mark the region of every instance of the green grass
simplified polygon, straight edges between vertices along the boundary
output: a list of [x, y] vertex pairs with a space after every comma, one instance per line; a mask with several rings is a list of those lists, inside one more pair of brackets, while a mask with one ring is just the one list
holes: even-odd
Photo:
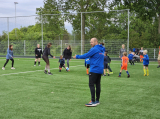
[[[131, 76], [130, 78], [127, 78], [127, 74], [123, 70], [121, 79], [118, 75], [120, 68], [120, 61], [114, 61], [110, 64], [114, 74], [101, 78], [101, 95], [100, 102], [101, 104], [96, 107], [85, 107], [85, 104], [90, 101], [90, 92], [88, 84], [88, 77], [86, 74], [83, 60], [70, 60], [70, 72], [66, 72], [63, 68], [62, 72], [58, 72], [58, 59], [50, 59], [51, 71], [54, 75], [50, 76], [43, 73], [43, 70], [45, 65], [44, 61], [41, 61], [41, 65], [39, 68], [38, 66], [34, 67], [33, 65], [34, 59], [27, 59], [15, 58], [15, 66], [16, 70], [10, 70], [11, 60], [7, 65], [5, 70], [0, 70], [0, 119], [159, 119], [160, 117], [160, 69], [156, 68], [157, 66], [157, 62], [150, 62], [149, 68], [150, 74], [147, 78], [143, 76], [143, 68], [142, 63], [138, 63], [134, 66], [128, 66], [128, 70]], [[3, 65], [5, 61], [5, 58], [0, 58], [0, 64]], [[26, 72], [28, 71], [34, 71], [32, 72]]]

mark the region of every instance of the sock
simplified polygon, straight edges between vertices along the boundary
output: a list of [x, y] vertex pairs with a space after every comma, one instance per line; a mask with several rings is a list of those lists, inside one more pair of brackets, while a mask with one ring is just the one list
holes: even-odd
[[146, 74], [146, 69], [142, 69], [144, 70], [144, 74]]
[[48, 69], [48, 72], [50, 72], [50, 69]]
[[121, 76], [121, 72], [120, 71], [119, 76]]
[[35, 60], [34, 65], [36, 65], [36, 61]]
[[86, 69], [87, 74], [89, 74], [88, 69]]
[[129, 72], [127, 71], [126, 72], [129, 76]]
[[147, 75], [149, 75], [149, 70], [147, 68]]
[[47, 67], [45, 67], [45, 70], [47, 70]]
[[40, 65], [40, 62], [38, 62], [38, 65]]

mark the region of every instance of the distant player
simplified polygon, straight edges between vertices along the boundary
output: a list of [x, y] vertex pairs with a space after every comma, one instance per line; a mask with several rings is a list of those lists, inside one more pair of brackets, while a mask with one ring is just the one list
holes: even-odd
[[65, 68], [67, 72], [68, 72], [68, 71], [65, 66], [65, 58], [64, 60], [63, 55], [61, 55], [59, 61], [58, 62], [60, 63], [59, 68], [59, 72], [61, 72], [63, 66]]
[[[143, 64], [144, 76], [149, 76], [149, 72], [148, 68], [149, 62], [149, 56], [147, 54], [147, 50], [144, 50], [143, 53], [144, 57], [142, 58], [143, 60]], [[147, 69], [147, 74], [146, 72]]]
[[143, 56], [143, 47], [141, 47], [141, 50], [139, 52], [140, 58], [140, 62], [143, 62], [143, 58], [142, 60]]
[[47, 69], [48, 71], [48, 75], [53, 75], [50, 71], [50, 67], [48, 55], [49, 55], [54, 58], [56, 57], [50, 54], [50, 48], [52, 45], [52, 43], [48, 43], [43, 52], [42, 59], [43, 57], [43, 59], [46, 63], [45, 69], [44, 73], [47, 74]]
[[157, 68], [159, 68], [160, 66], [160, 45], [159, 47], [159, 51], [157, 61], [158, 59], [158, 64]]
[[86, 74], [87, 75], [89, 75], [89, 70], [90, 64], [90, 60], [91, 59], [87, 58], [85, 60]]
[[129, 62], [132, 66], [132, 63], [134, 65], [133, 57], [135, 56], [133, 54], [130, 50], [129, 52], [129, 56], [128, 54]]
[[126, 45], [122, 44], [122, 48], [120, 50], [119, 54], [119, 58], [122, 58], [124, 52], [126, 52], [125, 46]]
[[14, 65], [14, 61], [13, 57], [14, 59], [13, 50], [13, 45], [9, 45], [9, 48], [7, 50], [6, 61], [3, 67], [2, 68], [4, 71], [5, 69], [5, 67], [9, 61], [10, 59], [12, 61], [12, 65], [11, 69], [16, 69], [12, 66]]
[[121, 69], [118, 77], [121, 77], [121, 74], [122, 70], [125, 70], [128, 76], [127, 75], [128, 79], [130, 77], [129, 73], [127, 69], [128, 63], [129, 58], [127, 56], [127, 52], [123, 52], [122, 63]]
[[108, 60], [108, 68], [110, 72], [109, 74], [113, 74], [113, 72], [111, 68], [110, 67], [111, 59], [108, 54], [108, 51], [104, 51], [107, 52]]
[[35, 50], [35, 59], [36, 57], [34, 64], [35, 67], [36, 65], [37, 60], [38, 60], [38, 64], [40, 67], [40, 62], [42, 51], [41, 47], [40, 49], [40, 44], [37, 44], [37, 48]]
[[107, 52], [105, 52], [104, 55], [104, 72], [103, 76], [106, 76], [106, 69], [109, 77], [108, 64], [108, 59]]

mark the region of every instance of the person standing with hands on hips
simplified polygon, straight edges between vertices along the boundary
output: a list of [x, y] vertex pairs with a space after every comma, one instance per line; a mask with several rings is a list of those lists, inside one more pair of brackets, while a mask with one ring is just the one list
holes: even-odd
[[[100, 96], [101, 86], [100, 84], [101, 80], [101, 76], [103, 73], [104, 64], [103, 66], [104, 58], [104, 56], [103, 51], [104, 53], [104, 48], [103, 46], [98, 44], [98, 42], [97, 38], [93, 38], [90, 40], [90, 44], [92, 47], [88, 52], [82, 55], [77, 55], [73, 56], [73, 58], [80, 59], [84, 59], [90, 57], [90, 67], [89, 80], [89, 84], [91, 95], [91, 101], [87, 104], [85, 104], [85, 106], [90, 107], [94, 107], [98, 105], [99, 104], [101, 103], [99, 102]], [[96, 101], [95, 98], [95, 84], [96, 86]]]
[[5, 67], [9, 61], [10, 59], [12, 61], [12, 65], [11, 69], [16, 69], [12, 66], [14, 65], [14, 61], [13, 57], [14, 59], [13, 50], [13, 45], [9, 45], [9, 48], [7, 50], [6, 61], [3, 67], [2, 68], [4, 71], [5, 69]]

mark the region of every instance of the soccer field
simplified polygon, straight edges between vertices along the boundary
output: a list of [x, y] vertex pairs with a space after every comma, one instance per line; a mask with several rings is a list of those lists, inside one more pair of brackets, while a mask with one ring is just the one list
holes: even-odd
[[[156, 68], [157, 66], [157, 62], [150, 62], [149, 68], [150, 76], [143, 76], [143, 68], [142, 63], [138, 63], [134, 66], [129, 65], [128, 70], [131, 76], [130, 78], [127, 78], [127, 75], [125, 71], [122, 72], [122, 75], [119, 79], [118, 75], [120, 70], [120, 61], [112, 61], [111, 65], [110, 65], [114, 73], [109, 76], [102, 76], [101, 81], [101, 93], [100, 104], [96, 107], [85, 107], [85, 104], [90, 101], [90, 90], [88, 84], [88, 77], [86, 74], [86, 70], [84, 66], [84, 60], [70, 60], [70, 72], [66, 72], [64, 67], [60, 73], [58, 67], [58, 59], [50, 59], [51, 73], [52, 71], [53, 75], [48, 75], [43, 72], [45, 65], [44, 61], [41, 60], [41, 66], [33, 67], [34, 59], [15, 58], [15, 70], [11, 70], [11, 60], [7, 65], [5, 70], [0, 70], [0, 119], [160, 119], [160, 69]], [[1, 68], [5, 62], [5, 58], [0, 58]]]

